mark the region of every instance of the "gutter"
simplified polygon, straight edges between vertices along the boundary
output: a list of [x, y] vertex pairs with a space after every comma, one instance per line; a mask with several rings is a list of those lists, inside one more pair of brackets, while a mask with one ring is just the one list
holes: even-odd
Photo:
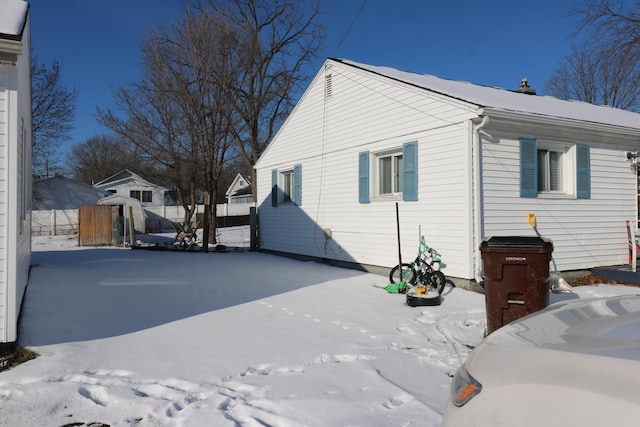
[[474, 233], [473, 242], [475, 242], [473, 249], [473, 272], [475, 280], [479, 285], [484, 281], [481, 273], [481, 262], [480, 243], [482, 239], [483, 223], [482, 200], [481, 170], [482, 162], [480, 136], [480, 131], [489, 123], [489, 116], [485, 115], [480, 123], [473, 124], [472, 139], [473, 184], [472, 187], [473, 201]]
[[605, 133], [621, 135], [626, 137], [635, 141], [635, 138], [640, 137], [640, 127], [633, 127], [627, 124], [617, 124], [589, 121], [573, 118], [567, 118], [543, 115], [539, 114], [504, 110], [486, 107], [481, 110], [481, 113], [489, 115], [495, 120], [515, 121], [521, 123], [525, 121], [535, 125], [560, 126], [571, 128], [576, 128], [587, 131], [594, 131], [600, 133]]

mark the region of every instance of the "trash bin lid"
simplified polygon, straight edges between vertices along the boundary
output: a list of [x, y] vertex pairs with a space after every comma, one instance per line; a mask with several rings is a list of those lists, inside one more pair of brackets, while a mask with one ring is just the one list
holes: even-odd
[[480, 247], [489, 248], [533, 248], [540, 249], [553, 247], [553, 243], [550, 239], [537, 236], [496, 236], [483, 240]]

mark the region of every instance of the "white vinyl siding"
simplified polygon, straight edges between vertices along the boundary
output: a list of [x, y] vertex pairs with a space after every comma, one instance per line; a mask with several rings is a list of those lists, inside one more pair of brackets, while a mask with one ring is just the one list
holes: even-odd
[[[468, 276], [471, 256], [468, 251], [470, 204], [470, 163], [468, 150], [468, 110], [454, 102], [424, 95], [420, 90], [342, 66], [332, 66], [332, 97], [325, 103], [325, 77], [318, 75], [258, 163], [257, 176], [261, 247], [268, 250], [299, 254], [379, 266], [393, 266], [398, 260], [395, 203], [400, 202], [402, 253], [407, 260], [416, 255], [420, 226], [429, 244], [439, 250], [447, 262], [448, 274], [460, 277]], [[372, 197], [368, 203], [359, 203], [359, 154], [368, 150], [372, 155], [399, 149], [409, 141], [416, 141], [418, 164], [417, 201], [377, 200]], [[285, 168], [297, 162], [304, 163], [304, 204], [296, 209], [271, 208], [271, 170]], [[326, 228], [331, 229], [332, 239], [325, 241], [324, 232]], [[371, 186], [378, 182], [371, 176]]]
[[[537, 215], [539, 233], [554, 241], [553, 257], [561, 271], [627, 263], [625, 220], [636, 218], [636, 178], [624, 156], [625, 151], [635, 151], [636, 138], [613, 127], [585, 130], [578, 118], [569, 120], [508, 112], [477, 108], [456, 98], [448, 97], [330, 59], [319, 72], [256, 165], [261, 248], [267, 250], [390, 268], [398, 263], [396, 211], [398, 205], [402, 258], [407, 261], [415, 257], [420, 230], [428, 244], [441, 252], [448, 276], [474, 280], [479, 267], [478, 239], [502, 235], [536, 235], [526, 219], [529, 212]], [[410, 141], [416, 142], [416, 200], [407, 201], [400, 197], [377, 197], [372, 189], [378, 185], [378, 176], [370, 173], [379, 153], [393, 153]], [[524, 139], [544, 141], [542, 149], [553, 150], [562, 144], [564, 157], [561, 181], [549, 169], [549, 180], [563, 189], [538, 193], [537, 168], [530, 173], [531, 195], [521, 196], [520, 140]], [[299, 162], [305, 166], [304, 206], [271, 207], [272, 171], [284, 170]], [[325, 72], [331, 72], [331, 98], [326, 100]], [[403, 197], [407, 191], [407, 176], [402, 176]], [[477, 164], [471, 153], [477, 148], [479, 157]], [[533, 151], [532, 162], [537, 163], [537, 151]], [[407, 157], [403, 153], [403, 165], [406, 169]], [[482, 127], [476, 134], [473, 123]]]
[[[578, 199], [574, 193], [571, 197], [540, 194], [535, 198], [520, 197], [520, 180], [519, 171], [520, 153], [518, 136], [485, 130], [487, 136], [482, 144], [483, 162], [484, 238], [501, 235], [536, 235], [527, 220], [527, 213], [535, 213], [537, 218], [537, 231], [554, 242], [553, 256], [559, 270], [573, 270], [627, 263], [625, 221], [636, 216], [636, 187], [635, 178], [624, 158], [625, 148], [599, 143], [589, 143], [591, 178], [591, 193], [588, 199]], [[577, 132], [554, 135], [555, 140], [576, 144], [586, 144], [591, 136]], [[550, 131], [540, 128], [540, 134]]]
[[8, 98], [7, 92], [8, 88], [8, 73], [9, 65], [0, 65], [0, 343], [7, 342], [7, 328], [8, 322], [7, 315], [8, 309], [7, 305], [9, 296], [8, 293], [5, 267], [6, 263], [6, 235], [7, 213], [6, 193], [7, 161], [6, 157], [8, 124], [7, 122]]
[[15, 64], [0, 64], [0, 318], [0, 343], [8, 343], [17, 341], [17, 322], [27, 282], [31, 256], [31, 99], [29, 22], [27, 21], [22, 41], [23, 49]]

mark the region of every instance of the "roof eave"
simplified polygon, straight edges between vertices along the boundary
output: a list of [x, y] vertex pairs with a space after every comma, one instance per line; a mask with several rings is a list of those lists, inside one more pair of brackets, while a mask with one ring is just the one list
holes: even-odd
[[23, 44], [21, 40], [16, 40], [8, 38], [4, 38], [0, 37], [0, 62], [10, 62], [14, 63], [17, 61], [17, 57], [22, 54], [23, 50]]
[[[24, 9], [22, 12], [20, 26], [10, 33], [0, 33], [0, 54], [7, 54], [11, 56], [15, 55], [17, 60], [17, 56], [21, 55], [23, 51], [23, 35], [29, 19], [30, 9], [30, 5], [27, 3], [24, 4]], [[0, 57], [0, 60], [7, 60], [5, 58]], [[6, 57], [8, 55], [2, 55]]]
[[553, 126], [562, 126], [572, 128], [578, 128], [583, 130], [623, 135], [629, 137], [636, 137], [640, 138], [640, 128], [635, 128], [582, 120], [544, 115], [532, 113], [499, 109], [486, 107], [481, 110], [480, 115], [497, 119], [526, 121], [533, 124]]

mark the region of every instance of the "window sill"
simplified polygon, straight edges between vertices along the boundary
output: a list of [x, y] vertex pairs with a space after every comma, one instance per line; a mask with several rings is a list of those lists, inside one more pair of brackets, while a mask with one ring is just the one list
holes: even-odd
[[394, 195], [386, 195], [380, 196], [382, 195], [375, 196], [371, 198], [371, 202], [375, 202], [394, 201], [402, 201], [403, 199], [403, 195], [401, 194], [396, 194]]
[[546, 192], [542, 193], [538, 193], [538, 197], [536, 198], [543, 199], [572, 199], [570, 200], [576, 199], [576, 198], [575, 194], [557, 193], [551, 193]]

